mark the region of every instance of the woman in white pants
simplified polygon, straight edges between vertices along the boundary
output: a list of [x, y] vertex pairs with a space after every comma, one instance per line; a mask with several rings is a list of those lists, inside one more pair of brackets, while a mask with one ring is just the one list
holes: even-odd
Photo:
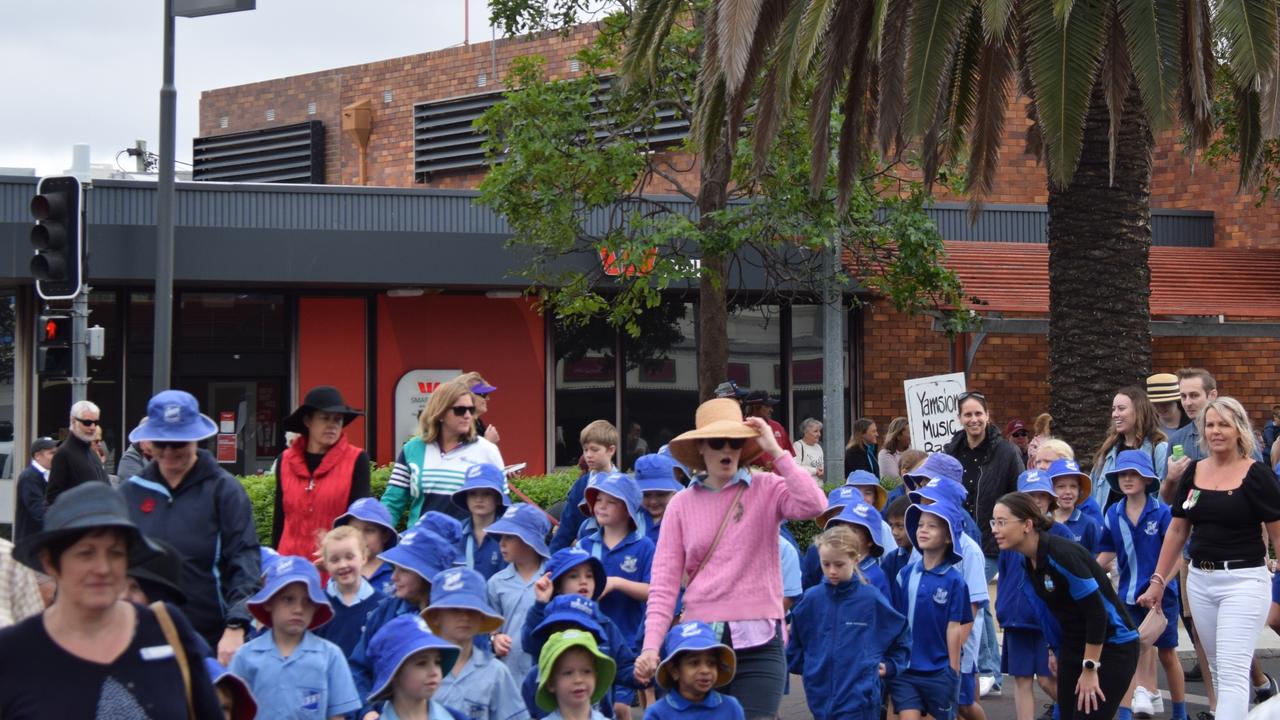
[[1167, 578], [1173, 577], [1190, 534], [1188, 592], [1191, 611], [1208, 659], [1217, 695], [1217, 718], [1245, 718], [1250, 700], [1249, 668], [1255, 645], [1269, 610], [1271, 577], [1266, 565], [1266, 548], [1258, 526], [1264, 524], [1273, 545], [1280, 547], [1280, 481], [1269, 467], [1251, 459], [1256, 441], [1246, 412], [1236, 399], [1221, 397], [1209, 402], [1197, 420], [1205, 458], [1192, 464], [1182, 477], [1172, 502], [1173, 519], [1164, 539], [1159, 560], [1148, 589], [1137, 601], [1145, 607], [1158, 607]]

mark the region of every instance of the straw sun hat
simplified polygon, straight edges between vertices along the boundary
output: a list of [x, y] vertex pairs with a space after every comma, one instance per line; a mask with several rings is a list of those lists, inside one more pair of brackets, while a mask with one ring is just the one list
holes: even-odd
[[740, 465], [744, 466], [762, 453], [756, 430], [744, 423], [740, 405], [735, 399], [719, 398], [704, 402], [698, 407], [695, 418], [695, 429], [681, 434], [669, 443], [670, 452], [676, 460], [695, 471], [705, 470], [703, 459], [698, 450], [698, 440], [718, 438], [746, 439], [740, 455]]

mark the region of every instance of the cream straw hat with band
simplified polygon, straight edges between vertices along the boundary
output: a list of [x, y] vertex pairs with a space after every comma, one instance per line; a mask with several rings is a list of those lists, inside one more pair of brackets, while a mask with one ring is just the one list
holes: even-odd
[[695, 429], [682, 434], [669, 442], [669, 450], [676, 460], [695, 471], [705, 470], [702, 456], [698, 451], [698, 441], [717, 438], [746, 439], [740, 455], [740, 466], [745, 466], [762, 452], [759, 444], [757, 431], [745, 424], [739, 403], [735, 400], [727, 398], [718, 398], [704, 402], [698, 407], [695, 417]]
[[1176, 375], [1168, 373], [1157, 373], [1148, 377], [1146, 381], [1146, 389], [1149, 401], [1153, 403], [1176, 401], [1180, 400], [1179, 381]]

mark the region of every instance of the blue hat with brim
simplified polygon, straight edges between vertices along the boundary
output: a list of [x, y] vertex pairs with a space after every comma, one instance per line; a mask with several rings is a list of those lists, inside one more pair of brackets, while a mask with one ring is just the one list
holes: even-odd
[[678, 492], [685, 487], [675, 479], [675, 462], [670, 456], [656, 453], [651, 453], [640, 457], [634, 462], [634, 471], [635, 481], [642, 494], [649, 492]]
[[819, 528], [824, 528], [830, 520], [841, 512], [847, 504], [864, 500], [861, 491], [858, 487], [846, 484], [834, 488], [828, 495], [828, 507], [815, 519]]
[[849, 474], [846, 480], [846, 485], [860, 488], [869, 487], [874, 488], [875, 500], [874, 504], [877, 510], [882, 510], [886, 504], [887, 498], [887, 492], [880, 484], [878, 478], [870, 472], [863, 470], [856, 470]]
[[392, 619], [374, 634], [367, 646], [366, 655], [372, 661], [375, 681], [367, 701], [371, 704], [390, 695], [394, 678], [406, 661], [416, 654], [426, 650], [437, 650], [440, 654], [442, 675], [447, 677], [453, 668], [460, 653], [460, 648], [434, 635], [424, 619], [415, 614], [403, 614]]
[[458, 545], [466, 534], [462, 524], [456, 517], [436, 511], [426, 511], [418, 520], [412, 529], [425, 530], [433, 533], [452, 545]]
[[574, 568], [585, 564], [590, 566], [595, 580], [595, 584], [592, 599], [598, 599], [603, 592], [607, 573], [601, 561], [579, 547], [570, 547], [556, 551], [550, 558], [547, 564], [546, 569], [554, 586], [556, 582]]
[[232, 720], [252, 720], [256, 718], [258, 709], [256, 700], [246, 681], [223, 666], [214, 658], [205, 658], [204, 663], [211, 682], [215, 687], [221, 687], [226, 689], [231, 693], [233, 700], [233, 709]]
[[544, 643], [553, 633], [563, 629], [563, 625], [569, 624], [592, 633], [599, 643], [607, 643], [607, 635], [599, 621], [600, 613], [598, 605], [594, 600], [573, 594], [555, 596], [546, 604], [543, 619], [531, 632], [533, 640], [537, 643]]
[[1114, 468], [1106, 473], [1105, 476], [1109, 484], [1116, 492], [1120, 492], [1119, 481], [1119, 475], [1130, 470], [1148, 480], [1147, 489], [1149, 493], [1159, 480], [1154, 469], [1151, 458], [1147, 453], [1141, 450], [1124, 450], [1118, 454]]
[[504, 509], [510, 506], [511, 502], [507, 492], [506, 476], [502, 469], [495, 465], [488, 463], [477, 463], [468, 468], [465, 474], [463, 484], [459, 490], [453, 493], [451, 497], [454, 505], [465, 511], [469, 511], [467, 500], [468, 493], [474, 490], [489, 490], [498, 494], [500, 507]]
[[884, 549], [881, 537], [883, 522], [880, 513], [871, 505], [860, 499], [858, 500], [845, 506], [839, 513], [830, 519], [825, 527], [830, 527], [831, 523], [843, 523], [860, 526], [867, 530], [872, 544], [869, 552], [874, 558], [883, 555]]
[[660, 456], [670, 458], [673, 464], [673, 475], [676, 473], [683, 475], [684, 481], [677, 479], [683, 488], [692, 476], [692, 473], [687, 466], [682, 463], [672, 455], [669, 446], [665, 444], [661, 446], [656, 454]]
[[147, 418], [128, 435], [130, 442], [148, 441], [157, 442], [194, 442], [204, 440], [217, 433], [217, 426], [211, 418], [200, 413], [197, 400], [189, 393], [179, 390], [165, 390], [151, 398], [147, 406]]
[[279, 557], [271, 566], [265, 577], [263, 588], [245, 603], [250, 613], [264, 626], [271, 627], [271, 614], [267, 606], [272, 598], [287, 586], [296, 583], [304, 584], [310, 600], [315, 606], [315, 612], [307, 629], [312, 630], [323, 625], [333, 617], [334, 612], [321, 586], [319, 571], [304, 557], [283, 555]]
[[492, 524], [486, 530], [487, 534], [516, 536], [543, 558], [549, 558], [551, 554], [546, 542], [546, 537], [550, 530], [550, 524], [545, 514], [539, 509], [525, 503], [517, 503], [508, 508], [504, 516]]
[[926, 513], [933, 515], [943, 520], [948, 528], [951, 549], [946, 560], [951, 564], [959, 564], [963, 559], [959, 550], [958, 541], [962, 533], [958, 508], [950, 503], [943, 501], [928, 505], [913, 504], [906, 510], [904, 520], [911, 543], [915, 549], [923, 554], [919, 547], [917, 536], [917, 529], [922, 515]]
[[912, 503], [921, 504], [926, 500], [937, 502], [949, 502], [958, 507], [963, 507], [963, 503], [967, 496], [967, 490], [958, 482], [943, 478], [935, 478], [907, 493], [909, 499]]
[[260, 545], [259, 550], [260, 569], [262, 573], [266, 572], [269, 565], [275, 562], [280, 556], [278, 552], [273, 548]]
[[1078, 500], [1077, 504], [1082, 501], [1079, 498], [1088, 499], [1092, 491], [1092, 480], [1090, 476], [1082, 471], [1075, 459], [1061, 458], [1052, 462], [1047, 470], [1043, 471], [1049, 478], [1051, 483], [1062, 477], [1075, 477], [1079, 485]]
[[963, 488], [963, 466], [960, 461], [952, 456], [942, 452], [937, 452], [928, 456], [922, 464], [914, 470], [903, 475], [903, 480], [909, 490], [914, 489], [935, 479], [943, 479], [960, 484]]
[[664, 644], [664, 656], [657, 670], [656, 681], [659, 686], [665, 689], [670, 689], [676, 686], [676, 666], [680, 655], [684, 653], [707, 651], [715, 651], [718, 659], [718, 673], [714, 687], [722, 687], [732, 682], [736, 669], [736, 656], [733, 650], [718, 640], [713, 627], [703, 622], [694, 621], [676, 625], [667, 633]]
[[483, 617], [478, 629], [478, 633], [487, 635], [497, 631], [504, 623], [504, 617], [495, 612], [490, 605], [487, 597], [486, 580], [482, 575], [471, 569], [463, 567], [453, 567], [438, 574], [432, 579], [429, 605], [422, 613], [432, 631], [439, 634], [438, 621], [438, 612], [444, 610], [468, 610], [477, 612]]
[[623, 473], [610, 473], [602, 478], [596, 483], [587, 487], [584, 494], [584, 500], [590, 508], [594, 508], [596, 500], [601, 493], [606, 494], [623, 502], [629, 515], [637, 528], [641, 526], [638, 515], [643, 509], [642, 505], [643, 501], [641, 492], [635, 480]]
[[397, 545], [382, 552], [378, 557], [383, 560], [418, 575], [429, 584], [432, 578], [453, 565], [456, 557], [456, 542], [450, 542], [431, 531], [416, 526], [402, 534]]
[[1056, 498], [1057, 494], [1053, 487], [1052, 481], [1048, 475], [1040, 470], [1033, 469], [1025, 471], [1018, 476], [1017, 483], [1017, 491], [1023, 493], [1044, 492]]
[[353, 502], [345, 513], [334, 520], [333, 527], [349, 524], [351, 520], [358, 520], [380, 526], [390, 532], [386, 541], [386, 548], [393, 547], [398, 542], [398, 537], [394, 522], [388, 509], [375, 498], [369, 497], [359, 499]]

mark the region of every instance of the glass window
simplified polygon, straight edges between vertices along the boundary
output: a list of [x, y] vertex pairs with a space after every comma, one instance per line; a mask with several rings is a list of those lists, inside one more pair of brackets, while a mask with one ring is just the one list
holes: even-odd
[[579, 439], [580, 432], [590, 422], [600, 418], [616, 423], [616, 374], [617, 334], [605, 321], [597, 320], [584, 324], [566, 324], [556, 321], [553, 326], [555, 353], [555, 394], [554, 441], [556, 466], [575, 466], [581, 454]]
[[646, 313], [642, 319], [643, 328], [638, 338], [623, 337], [626, 365], [622, 436], [619, 464], [630, 471], [636, 458], [648, 452], [655, 452], [677, 434], [691, 428], [699, 397], [698, 386], [696, 332], [696, 308], [694, 304], [673, 299]]
[[[800, 437], [799, 425], [806, 419], [811, 417], [824, 422], [823, 401], [823, 341], [825, 336], [823, 324], [823, 307], [816, 305], [796, 305], [791, 308], [792, 363], [791, 374], [794, 413], [788, 429], [793, 440]], [[849, 371], [848, 342], [844, 349], [844, 368], [843, 409], [845, 420], [845, 436], [849, 431], [850, 397], [848, 385]]]
[[220, 352], [235, 351], [281, 351], [286, 349], [285, 316], [284, 296], [275, 294], [220, 293], [182, 293], [175, 319], [174, 336], [179, 350], [194, 352], [209, 350]]
[[729, 355], [728, 360], [728, 379], [737, 383], [740, 388], [756, 391], [766, 390], [777, 403], [763, 411], [789, 431], [787, 409], [782, 381], [781, 314], [779, 305], [760, 304], [747, 307], [731, 308], [728, 320]]
[[24, 461], [27, 453], [19, 451], [15, 455], [15, 356], [16, 296], [11, 292], [0, 294], [0, 470], [0, 477], [14, 478], [23, 469], [16, 464]]

